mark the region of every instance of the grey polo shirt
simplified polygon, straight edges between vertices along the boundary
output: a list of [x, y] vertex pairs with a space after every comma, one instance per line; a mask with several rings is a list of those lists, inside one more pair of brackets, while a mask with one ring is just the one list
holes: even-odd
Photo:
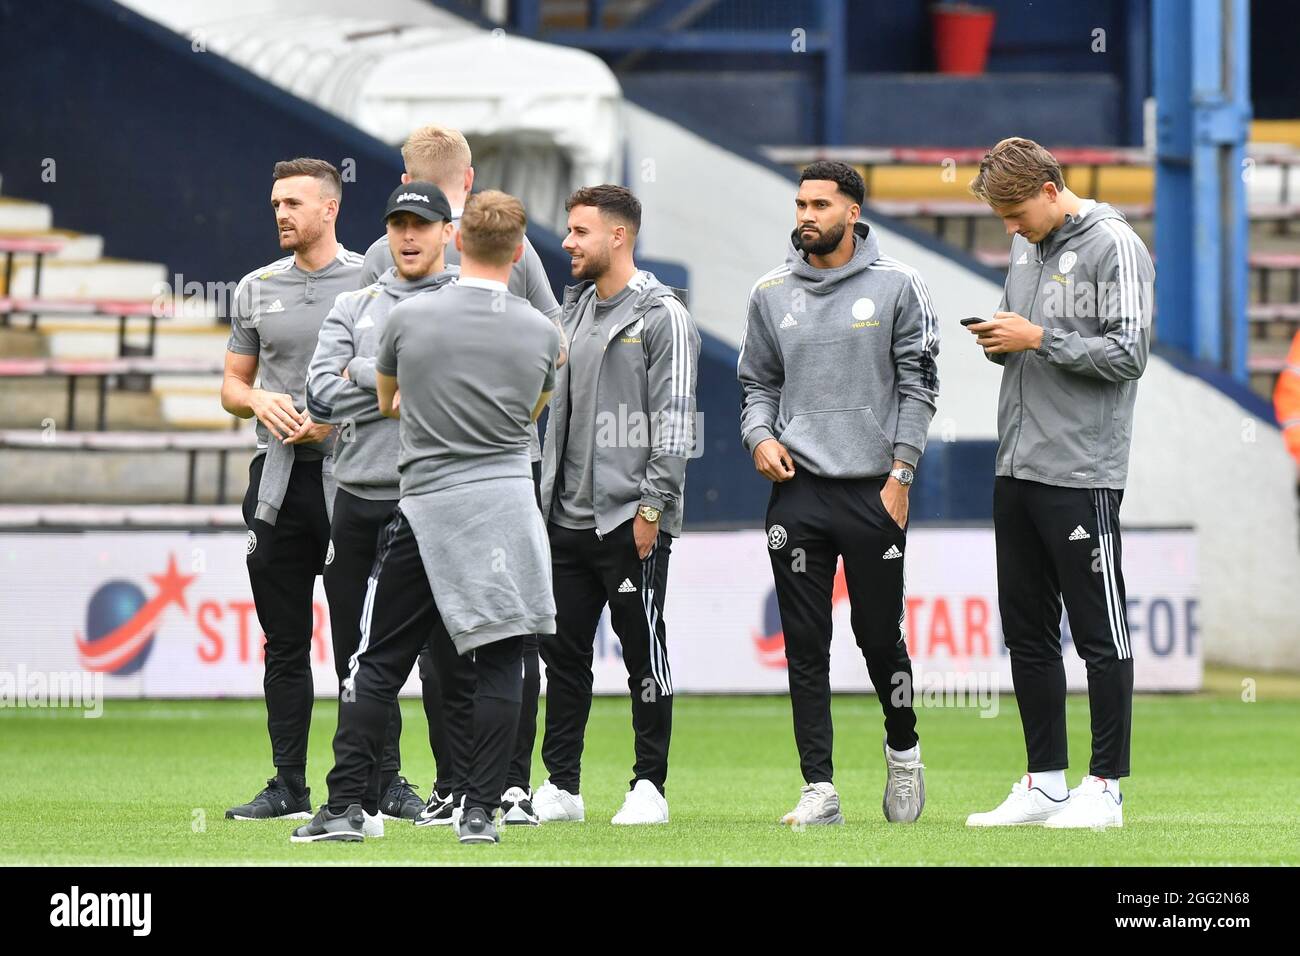
[[[291, 254], [245, 276], [236, 287], [227, 350], [239, 354], [257, 356], [259, 385], [264, 390], [289, 394], [298, 410], [306, 408], [305, 388], [308, 366], [316, 347], [321, 326], [339, 294], [356, 289], [363, 262], [363, 257], [340, 246], [334, 259], [319, 271], [302, 271]], [[320, 444], [296, 446], [296, 458], [322, 458], [325, 448]], [[270, 437], [260, 420], [255, 426], [259, 448], [264, 449]]]

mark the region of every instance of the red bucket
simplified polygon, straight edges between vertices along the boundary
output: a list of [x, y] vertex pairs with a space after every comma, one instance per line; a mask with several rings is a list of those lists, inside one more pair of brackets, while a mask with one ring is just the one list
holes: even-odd
[[945, 74], [977, 75], [984, 73], [995, 22], [995, 13], [987, 8], [965, 4], [943, 4], [931, 8], [935, 53], [938, 71]]

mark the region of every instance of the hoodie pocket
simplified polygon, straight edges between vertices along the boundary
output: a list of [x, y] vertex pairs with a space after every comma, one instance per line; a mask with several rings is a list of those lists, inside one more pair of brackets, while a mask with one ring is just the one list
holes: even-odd
[[893, 459], [893, 445], [884, 435], [870, 407], [826, 410], [793, 415], [777, 439], [790, 450], [798, 464], [805, 465], [814, 473], [824, 477], [859, 477], [878, 476], [889, 472]]

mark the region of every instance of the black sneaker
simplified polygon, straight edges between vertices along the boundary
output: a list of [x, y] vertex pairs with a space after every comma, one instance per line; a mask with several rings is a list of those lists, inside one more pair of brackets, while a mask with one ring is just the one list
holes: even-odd
[[356, 842], [364, 842], [365, 815], [360, 804], [353, 804], [340, 814], [334, 814], [324, 805], [309, 822], [297, 828], [290, 837], [291, 842], [319, 842], [323, 841]]
[[474, 807], [464, 812], [457, 825], [458, 838], [461, 843], [500, 843], [499, 836], [496, 827], [483, 809], [479, 807]]
[[414, 826], [431, 826], [450, 825], [454, 823], [454, 816], [457, 810], [452, 794], [441, 795], [434, 789], [427, 804], [422, 807], [413, 820]]
[[383, 816], [390, 819], [398, 819], [415, 820], [426, 805], [425, 801], [419, 797], [415, 789], [404, 777], [398, 776], [382, 797], [380, 801], [380, 811]]
[[540, 820], [531, 803], [531, 791], [518, 787], [511, 787], [503, 794], [500, 808], [504, 825], [517, 825], [536, 826], [540, 825]]
[[284, 781], [278, 776], [267, 781], [267, 786], [249, 802], [229, 809], [225, 813], [226, 819], [243, 820], [280, 819], [311, 819], [310, 788], [305, 789], [301, 795], [295, 795]]

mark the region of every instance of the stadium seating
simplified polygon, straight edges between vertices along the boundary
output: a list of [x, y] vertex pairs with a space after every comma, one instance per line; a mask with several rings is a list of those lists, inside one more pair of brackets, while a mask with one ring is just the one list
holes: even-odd
[[[6, 460], [3, 501], [158, 502], [225, 502], [230, 479], [240, 474], [254, 442], [251, 430], [220, 411], [219, 390], [227, 331], [201, 296], [188, 302], [170, 295], [161, 264], [105, 259], [102, 238], [52, 228], [54, 212], [47, 204], [0, 198], [0, 246], [5, 284], [0, 290], [0, 442]], [[200, 457], [210, 458], [215, 468], [200, 468]], [[77, 387], [90, 378], [93, 388]]]

